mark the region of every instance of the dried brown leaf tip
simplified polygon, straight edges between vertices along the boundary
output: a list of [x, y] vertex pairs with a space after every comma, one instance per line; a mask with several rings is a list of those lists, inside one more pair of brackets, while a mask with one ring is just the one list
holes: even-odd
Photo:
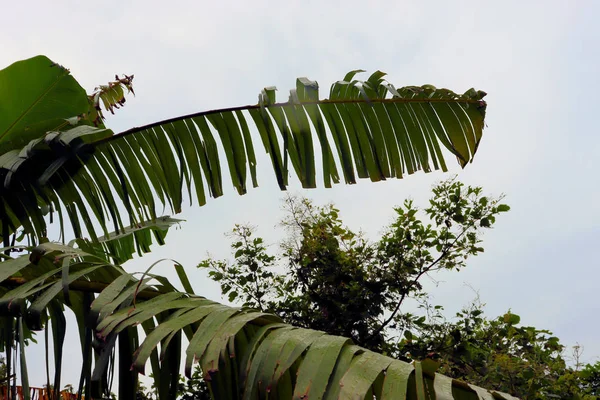
[[105, 119], [100, 104], [101, 101], [104, 107], [104, 108], [114, 115], [114, 110], [122, 107], [126, 102], [124, 89], [127, 89], [127, 93], [131, 93], [135, 95], [132, 84], [134, 75], [125, 75], [121, 78], [117, 75], [115, 75], [115, 81], [110, 82], [106, 85], [101, 85], [95, 88], [93, 93], [89, 97], [91, 105], [96, 112], [96, 114], [93, 119], [94, 124], [98, 125]]

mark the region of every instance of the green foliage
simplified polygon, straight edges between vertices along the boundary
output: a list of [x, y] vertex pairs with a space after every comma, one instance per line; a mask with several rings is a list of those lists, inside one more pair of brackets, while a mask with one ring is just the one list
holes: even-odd
[[600, 360], [594, 364], [588, 364], [581, 370], [580, 375], [582, 379], [582, 390], [586, 393], [600, 397]]
[[[14, 287], [2, 297], [1, 310], [7, 310], [20, 321], [25, 314], [30, 326], [42, 326], [47, 317], [40, 310], [52, 310], [48, 304], [67, 304], [75, 313], [76, 321], [85, 329], [82, 337], [83, 373], [76, 391], [95, 398], [114, 397], [109, 383], [110, 361], [118, 349], [119, 375], [119, 398], [143, 397], [137, 384], [137, 373], [144, 373], [147, 364], [152, 365], [155, 392], [159, 399], [174, 399], [183, 392], [204, 393], [201, 380], [192, 374], [193, 365], [199, 364], [211, 397], [217, 399], [233, 399], [262, 397], [285, 398], [298, 398], [305, 396], [329, 399], [378, 396], [381, 400], [403, 398], [415, 399], [427, 392], [429, 397], [445, 395], [471, 399], [478, 390], [503, 399], [508, 398], [500, 392], [491, 392], [436, 374], [420, 363], [412, 365], [359, 347], [346, 338], [283, 323], [276, 316], [248, 309], [228, 307], [196, 295], [178, 292], [165, 277], [145, 275], [140, 280], [96, 256], [68, 246], [48, 243], [43, 245], [47, 251], [36, 251], [32, 262], [27, 254], [4, 262], [7, 268], [30, 277], [26, 282], [10, 279]], [[182, 358], [184, 334], [188, 343], [185, 349], [185, 368], [191, 390], [183, 386], [178, 374]], [[67, 280], [69, 301], [65, 300], [62, 280]], [[55, 369], [60, 375], [60, 357], [55, 357]], [[145, 337], [141, 339], [136, 327], [144, 328]], [[91, 280], [80, 280], [83, 275]], [[92, 293], [98, 294], [92, 302]]]
[[[203, 377], [203, 373], [199, 366], [196, 366], [191, 376], [188, 378], [184, 376], [180, 376], [177, 388], [177, 399], [182, 400], [210, 400], [211, 398], [210, 392], [207, 384]], [[140, 382], [136, 396], [136, 400], [151, 400], [157, 398], [155, 384], [149, 390]]]
[[7, 379], [7, 369], [4, 357], [3, 358], [0, 354], [0, 384], [5, 383]]
[[[229, 109], [208, 111], [157, 122], [116, 134], [103, 126], [100, 104], [111, 112], [124, 104], [126, 90], [132, 92], [132, 75], [98, 87], [89, 97], [67, 70], [43, 56], [17, 62], [0, 72], [0, 104], [8, 105], [0, 117], [0, 205], [0, 220], [4, 221], [0, 233], [4, 246], [8, 248], [9, 236], [21, 229], [32, 243], [40, 243], [48, 236], [45, 215], [57, 213], [61, 232], [70, 223], [76, 238], [87, 236], [93, 241], [112, 230], [118, 232], [126, 227], [122, 220], [128, 219], [130, 225], [158, 218], [157, 209], [170, 208], [172, 213], [180, 213], [186, 196], [204, 206], [208, 197], [220, 197], [223, 193], [224, 171], [229, 171], [231, 182], [239, 194], [245, 194], [249, 185], [258, 186], [255, 149], [264, 148], [271, 162], [279, 188], [286, 189], [292, 171], [304, 187], [317, 187], [315, 141], [319, 141], [322, 158], [323, 183], [327, 188], [338, 182], [355, 183], [360, 177], [378, 181], [388, 178], [401, 178], [416, 171], [447, 170], [441, 147], [454, 154], [462, 167], [472, 160], [482, 136], [486, 108], [485, 93], [471, 89], [461, 95], [429, 85], [396, 88], [384, 79], [385, 74], [377, 70], [364, 82], [356, 79], [356, 70], [331, 86], [330, 99], [319, 100], [319, 84], [299, 77], [287, 103], [276, 103], [274, 88], [264, 88], [257, 104]], [[259, 140], [251, 135], [250, 127], [257, 129]], [[219, 149], [226, 155], [222, 161]]]
[[19, 61], [0, 71], [0, 96], [3, 106], [0, 115], [0, 156], [7, 151], [21, 148], [32, 140], [37, 139], [48, 132], [56, 131], [69, 125], [67, 119], [85, 114], [89, 109], [88, 99], [84, 90], [70, 74], [67, 69], [53, 62], [45, 56], [38, 56], [27, 60]]
[[[289, 233], [289, 238], [282, 245], [283, 254], [280, 261], [288, 270], [284, 273], [275, 273], [276, 258], [268, 254], [262, 239], [253, 237], [253, 228], [237, 226], [233, 231], [234, 263], [209, 259], [202, 262], [199, 267], [209, 268], [209, 276], [220, 283], [223, 293], [229, 293], [232, 302], [241, 292], [244, 305], [277, 314], [288, 323], [351, 338], [355, 343], [373, 350], [399, 356], [397, 349], [390, 345], [390, 338], [387, 328], [394, 328], [412, 323], [418, 318], [399, 311], [407, 298], [418, 298], [424, 295], [421, 280], [426, 275], [442, 269], [459, 270], [464, 267], [467, 259], [483, 251], [481, 244], [481, 230], [492, 227], [498, 214], [509, 209], [500, 203], [501, 199], [483, 195], [479, 187], [467, 187], [453, 178], [435, 185], [428, 209], [420, 210], [409, 199], [396, 209], [396, 218], [376, 243], [370, 243], [363, 237], [343, 225], [337, 209], [332, 205], [317, 207], [306, 199], [288, 197], [285, 201], [287, 216], [282, 223]], [[421, 215], [429, 217], [430, 223], [421, 219]]]
[[222, 294], [227, 296], [230, 302], [237, 300], [247, 307], [272, 312], [273, 306], [268, 299], [283, 295], [281, 288], [283, 282], [280, 276], [276, 275], [271, 268], [277, 258], [268, 255], [262, 238], [252, 238], [252, 228], [246, 226], [236, 225], [233, 230], [231, 236], [235, 239], [231, 246], [237, 262], [231, 265], [223, 261], [207, 260], [200, 263], [199, 267], [211, 269], [208, 273], [211, 279], [220, 282]]
[[[485, 318], [482, 304], [475, 302], [448, 321], [442, 314], [443, 307], [430, 305], [421, 283], [424, 277], [442, 269], [458, 271], [466, 267], [468, 258], [482, 253], [482, 230], [493, 227], [499, 214], [511, 209], [498, 198], [483, 195], [481, 187], [467, 187], [453, 178], [434, 186], [428, 208], [420, 210], [409, 199], [396, 209], [396, 216], [377, 242], [372, 243], [343, 225], [339, 212], [333, 205], [319, 206], [304, 198], [288, 197], [283, 204], [287, 214], [282, 223], [290, 235], [281, 243], [282, 253], [278, 257], [270, 255], [261, 238], [255, 237], [254, 228], [237, 225], [232, 232], [234, 261], [204, 260], [199, 267], [209, 268], [209, 276], [220, 284], [224, 294], [234, 290], [241, 295], [229, 298], [246, 306], [275, 313], [288, 323], [351, 338], [356, 344], [408, 361], [421, 361], [423, 370], [429, 373], [437, 372], [481, 386], [509, 393], [524, 399], [594, 399], [598, 394], [600, 363], [580, 369], [568, 366], [563, 357], [564, 347], [549, 331], [520, 325], [520, 316], [509, 312], [495, 319]], [[421, 313], [406, 312], [401, 309], [409, 298], [418, 302]]]
[[[223, 194], [223, 170], [228, 170], [232, 184], [240, 194], [246, 193], [249, 179], [257, 187], [255, 140], [248, 127], [255, 127], [271, 163], [279, 188], [286, 189], [292, 169], [303, 187], [317, 187], [314, 139], [320, 142], [324, 186], [339, 182], [354, 183], [361, 177], [376, 181], [420, 171], [447, 170], [441, 147], [453, 154], [463, 168], [473, 158], [482, 137], [486, 108], [485, 93], [471, 89], [461, 95], [429, 85], [396, 88], [382, 78], [386, 75], [378, 70], [363, 82], [355, 79], [356, 70], [331, 86], [330, 99], [319, 100], [318, 83], [299, 77], [287, 103], [276, 103], [274, 88], [264, 88], [257, 104], [230, 109], [208, 111], [152, 123], [117, 134], [104, 127], [100, 103], [110, 112], [124, 104], [124, 90], [132, 91], [131, 76], [119, 78], [87, 95], [67, 69], [41, 56], [13, 64], [0, 72], [0, 104], [7, 105], [0, 116], [0, 236], [4, 247], [0, 267], [0, 344], [7, 352], [7, 366], [15, 365], [10, 350], [17, 342], [22, 386], [28, 389], [24, 347], [31, 330], [52, 329], [55, 377], [55, 395], [60, 387], [67, 307], [74, 313], [78, 326], [83, 360], [80, 381], [75, 391], [88, 397], [114, 397], [108, 384], [118, 359], [119, 398], [134, 398], [137, 388], [137, 374], [150, 361], [154, 375], [156, 391], [161, 399], [174, 399], [181, 388], [178, 381], [183, 334], [188, 338], [186, 373], [199, 360], [213, 398], [233, 398], [261, 395], [308, 396], [331, 398], [380, 394], [382, 398], [423, 397], [425, 389], [450, 396], [453, 391], [472, 393], [478, 389], [430, 373], [419, 364], [410, 365], [362, 349], [342, 338], [281, 324], [275, 316], [222, 306], [190, 293], [178, 293], [165, 277], [147, 274], [139, 281], [118, 266], [134, 253], [148, 252], [152, 237], [162, 245], [166, 229], [177, 221], [157, 214], [156, 210], [168, 207], [175, 213], [181, 212], [185, 194], [204, 206], [207, 196], [217, 197]], [[382, 311], [396, 298], [380, 288], [339, 287], [351, 304], [326, 304], [326, 267], [313, 258], [321, 254], [338, 263], [344, 276], [363, 278], [365, 283], [373, 283], [354, 258], [364, 250], [377, 270], [379, 250], [354, 243], [350, 231], [324, 223], [316, 230], [306, 227], [307, 245], [290, 254], [299, 266], [323, 268], [318, 274], [305, 273], [303, 282], [287, 300], [291, 316], [301, 324], [320, 312], [324, 316], [340, 309], [346, 317], [372, 294], [380, 296]], [[260, 239], [234, 246], [246, 279], [238, 288], [231, 286], [228, 294], [267, 309], [274, 308], [273, 300], [290, 282], [260, 270], [276, 261], [266, 254]], [[378, 348], [379, 326], [356, 319], [352, 331], [373, 348]], [[320, 309], [302, 309], [302, 289], [321, 301]], [[48, 241], [47, 222], [58, 222], [62, 244]], [[333, 243], [342, 236], [357, 253], [347, 255]], [[175, 268], [187, 292], [192, 290], [181, 265]], [[315, 253], [311, 247], [321, 235], [331, 239]], [[273, 280], [281, 285], [274, 291], [260, 280]], [[147, 335], [140, 345], [138, 324]], [[345, 333], [337, 320], [331, 329]], [[65, 237], [70, 224], [74, 238]], [[200, 388], [191, 377], [191, 390]], [[251, 297], [242, 288], [254, 288]], [[29, 246], [16, 245], [27, 238]]]
[[581, 371], [578, 364], [571, 368], [564, 359], [565, 346], [551, 332], [528, 326], [520, 326], [520, 316], [509, 312], [495, 319], [489, 319], [484, 316], [483, 305], [476, 301], [468, 307], [457, 313], [455, 318], [450, 321], [443, 317], [440, 306], [434, 307], [425, 304], [427, 320], [414, 323], [405, 332], [405, 337], [398, 345], [400, 350], [407, 358], [420, 359], [433, 354], [439, 364], [438, 372], [482, 386], [509, 393], [523, 399], [546, 399], [550, 398], [571, 399], [593, 399], [599, 394], [597, 388], [593, 389], [593, 373], [586, 373], [594, 368], [590, 365]]

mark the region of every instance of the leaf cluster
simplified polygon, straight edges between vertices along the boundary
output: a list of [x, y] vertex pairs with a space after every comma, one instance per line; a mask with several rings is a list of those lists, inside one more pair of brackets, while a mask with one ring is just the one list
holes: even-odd
[[438, 372], [486, 387], [506, 392], [524, 399], [595, 399], [600, 393], [598, 389], [598, 366], [588, 365], [583, 369], [579, 369], [579, 365], [569, 366], [564, 357], [565, 347], [550, 331], [528, 326], [520, 326], [520, 317], [510, 311], [494, 319], [484, 317], [483, 305], [476, 300], [456, 314], [454, 319], [448, 320], [438, 311], [442, 308], [438, 305], [434, 312], [429, 312], [427, 321], [411, 325], [410, 330], [405, 330], [403, 339], [398, 345], [399, 351], [409, 358], [420, 359], [434, 355], [439, 365]]
[[400, 312], [400, 308], [408, 298], [417, 298], [423, 295], [422, 279], [439, 270], [459, 270], [464, 267], [468, 258], [482, 252], [481, 241], [482, 231], [493, 226], [499, 213], [510, 210], [508, 206], [500, 203], [502, 197], [483, 196], [481, 188], [467, 186], [453, 178], [435, 185], [428, 208], [419, 210], [410, 199], [395, 209], [395, 218], [377, 242], [369, 242], [363, 234], [354, 232], [343, 224], [338, 211], [333, 205], [317, 206], [307, 199], [289, 196], [284, 202], [286, 216], [282, 222], [289, 235], [281, 244], [281, 256], [270, 255], [262, 239], [254, 237], [254, 228], [238, 226], [233, 231], [234, 262], [206, 259], [199, 266], [210, 269], [209, 276], [220, 284], [224, 293], [228, 293], [232, 302], [241, 292], [243, 305], [276, 313], [289, 323], [352, 338], [356, 343], [371, 349], [397, 355], [388, 344], [391, 337], [388, 328], [398, 328], [410, 314]]
[[[600, 363], [580, 369], [569, 366], [564, 357], [565, 346], [549, 331], [520, 325], [520, 317], [510, 311], [494, 320], [485, 317], [482, 303], [477, 300], [456, 314], [454, 319], [447, 321], [441, 305], [430, 305], [422, 281], [440, 270], [459, 271], [467, 266], [468, 259], [483, 252], [482, 235], [485, 230], [493, 227], [499, 214], [510, 210], [509, 206], [501, 202], [502, 198], [485, 195], [480, 187], [470, 187], [452, 178], [434, 185], [428, 207], [421, 210], [409, 199], [395, 209], [395, 218], [376, 242], [369, 242], [362, 233], [356, 233], [342, 223], [338, 209], [333, 205], [318, 206], [305, 198], [289, 196], [284, 200], [285, 217], [281, 223], [289, 235], [280, 243], [281, 253], [274, 256], [252, 226], [236, 225], [231, 233], [234, 261], [206, 259], [199, 266], [207, 269], [210, 278], [220, 283], [223, 294], [245, 306], [275, 313], [288, 323], [351, 338], [356, 344], [408, 361], [420, 360], [424, 367], [451, 377], [512, 394], [524, 399], [593, 399], [598, 395]], [[417, 300], [423, 313], [404, 310], [407, 299]]]

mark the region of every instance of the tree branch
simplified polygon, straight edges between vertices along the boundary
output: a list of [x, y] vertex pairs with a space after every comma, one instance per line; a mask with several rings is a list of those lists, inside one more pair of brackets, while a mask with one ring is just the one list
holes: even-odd
[[[435, 260], [427, 267], [422, 269], [416, 277], [411, 281], [411, 285], [416, 284], [419, 279], [425, 274], [431, 271], [431, 269], [445, 257], [449, 254], [450, 250], [456, 243], [465, 233], [469, 229], [475, 225], [470, 225], [461, 232], [454, 240], [447, 249], [443, 250], [439, 257]], [[382, 331], [393, 319], [398, 312], [408, 292], [402, 293], [402, 295], [395, 308], [389, 318], [385, 320], [383, 324], [379, 327], [366, 339], [365, 344], [372, 339]]]

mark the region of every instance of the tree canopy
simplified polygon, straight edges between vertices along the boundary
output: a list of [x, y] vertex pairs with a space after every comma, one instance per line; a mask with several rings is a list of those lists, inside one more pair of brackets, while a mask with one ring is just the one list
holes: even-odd
[[[434, 187], [428, 208], [420, 210], [409, 199], [395, 209], [396, 217], [377, 243], [370, 243], [361, 235], [344, 226], [337, 209], [332, 205], [317, 207], [305, 198], [289, 197], [285, 200], [286, 217], [281, 224], [291, 233], [282, 244], [285, 264], [289, 270], [284, 274], [276, 274], [271, 270], [277, 258], [268, 254], [262, 239], [253, 237], [253, 230], [246, 226], [235, 226], [232, 246], [237, 260], [232, 264], [215, 260], [206, 260], [200, 265], [211, 269], [209, 276], [221, 282], [222, 289], [232, 302], [240, 295], [245, 306], [279, 314], [286, 322], [351, 338], [361, 346], [398, 357], [398, 349], [389, 346], [385, 328], [413, 323], [405, 313], [398, 313], [407, 298], [421, 298], [424, 294], [422, 280], [433, 272], [441, 270], [461, 270], [469, 258], [483, 252], [481, 232], [493, 226], [498, 214], [509, 209], [507, 205], [499, 203], [501, 199], [483, 195], [480, 187], [468, 187], [453, 178]], [[431, 224], [421, 218], [423, 213], [430, 218]]]

